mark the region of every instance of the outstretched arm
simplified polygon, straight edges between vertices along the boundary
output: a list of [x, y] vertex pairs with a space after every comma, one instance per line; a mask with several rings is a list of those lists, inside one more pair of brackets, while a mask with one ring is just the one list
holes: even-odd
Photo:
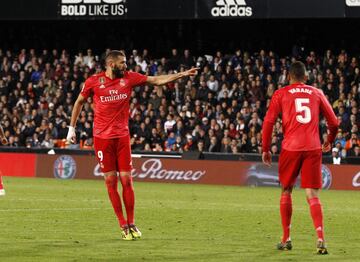
[[76, 143], [76, 138], [75, 129], [76, 123], [83, 106], [86, 100], [85, 97], [80, 94], [79, 95], [75, 103], [73, 108], [72, 113], [69, 129], [67, 136], [67, 142], [70, 143]]
[[179, 79], [184, 77], [196, 75], [199, 68], [192, 68], [192, 69], [182, 72], [174, 74], [165, 75], [157, 76], [148, 76], [147, 79], [146, 83], [152, 85], [164, 85], [168, 83]]

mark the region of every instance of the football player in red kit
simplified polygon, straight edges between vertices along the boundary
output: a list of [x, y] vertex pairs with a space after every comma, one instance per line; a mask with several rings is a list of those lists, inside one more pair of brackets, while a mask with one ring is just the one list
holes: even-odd
[[[93, 129], [94, 143], [95, 153], [104, 176], [110, 201], [120, 224], [122, 236], [123, 240], [132, 240], [141, 237], [141, 231], [135, 226], [134, 213], [134, 207], [135, 201], [131, 171], [132, 168], [130, 138], [128, 123], [129, 119], [129, 104], [131, 93], [133, 87], [145, 84], [156, 85], [163, 85], [181, 78], [189, 76], [196, 75], [198, 68], [193, 68], [189, 70], [175, 74], [156, 76], [148, 76], [133, 72], [126, 71], [126, 57], [123, 51], [112, 50], [108, 53], [105, 59], [106, 67], [106, 71], [92, 76], [87, 79], [74, 105], [71, 120], [67, 137], [68, 142], [75, 143], [75, 125], [83, 105], [88, 97], [92, 94], [95, 113]], [[118, 190], [118, 182], [117, 171], [120, 174], [119, 179], [122, 185], [122, 196], [126, 211], [127, 219], [123, 215], [121, 202]]]
[[[317, 244], [317, 252], [320, 254], [328, 254], [324, 238], [323, 214], [322, 207], [319, 197], [319, 190], [322, 185], [322, 174], [321, 170], [322, 158], [322, 151], [329, 151], [337, 133], [338, 123], [336, 116], [331, 106], [322, 91], [311, 86], [305, 85], [306, 77], [306, 72], [305, 65], [301, 62], [297, 61], [292, 64], [289, 71], [290, 81], [290, 85], [280, 89], [275, 92], [271, 99], [270, 105], [264, 120], [262, 140], [262, 156], [263, 162], [267, 165], [271, 164], [270, 142], [274, 124], [281, 112], [284, 138], [279, 159], [279, 178], [282, 188], [282, 192], [280, 202], [280, 211], [283, 230], [283, 234], [281, 242], [276, 246], [280, 250], [288, 250], [292, 249], [292, 245], [290, 237], [290, 228], [292, 212], [292, 202], [291, 193], [297, 177], [301, 172], [301, 187], [305, 189], [311, 215], [318, 239]], [[321, 146], [319, 131], [319, 119], [321, 113], [327, 121], [329, 133], [328, 140]]]
[[[5, 136], [2, 126], [0, 124], [0, 137], [1, 143], [2, 145], [6, 145], [8, 142], [6, 137]], [[1, 175], [0, 177], [0, 196], [4, 196], [5, 194], [5, 190], [3, 186], [2, 179]]]

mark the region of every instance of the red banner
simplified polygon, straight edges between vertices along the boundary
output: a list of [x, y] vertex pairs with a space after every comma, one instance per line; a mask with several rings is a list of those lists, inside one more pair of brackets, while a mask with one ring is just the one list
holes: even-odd
[[327, 165], [332, 175], [332, 183], [330, 189], [345, 190], [360, 190], [360, 166], [354, 165]]
[[[169, 159], [161, 158], [133, 158], [133, 166], [132, 175], [135, 181], [196, 184], [240, 185], [263, 186], [279, 186], [277, 166], [276, 162], [270, 169], [259, 162], [225, 161], [195, 160]], [[0, 172], [6, 176], [24, 176], [53, 177], [61, 179], [71, 179], [75, 178], [86, 179], [102, 179], [102, 174], [94, 156], [26, 154], [5, 153], [0, 153]], [[360, 166], [356, 165], [323, 165], [322, 168], [323, 189], [354, 190], [360, 190]]]
[[36, 158], [37, 158], [36, 154], [14, 153], [0, 153], [0, 175], [7, 176], [31, 177], [34, 177], [36, 172], [35, 168]]

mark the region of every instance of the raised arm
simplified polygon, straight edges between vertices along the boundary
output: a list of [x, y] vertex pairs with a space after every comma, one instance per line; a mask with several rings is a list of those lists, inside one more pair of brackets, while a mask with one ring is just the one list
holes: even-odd
[[147, 84], [154, 85], [164, 85], [168, 83], [179, 79], [184, 77], [196, 75], [199, 68], [192, 68], [192, 69], [182, 72], [174, 74], [163, 75], [159, 76], [148, 76], [146, 82]]

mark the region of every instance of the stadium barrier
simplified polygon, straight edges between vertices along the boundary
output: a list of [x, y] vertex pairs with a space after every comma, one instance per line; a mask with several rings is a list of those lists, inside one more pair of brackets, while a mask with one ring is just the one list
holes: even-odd
[[[183, 159], [177, 154], [154, 154], [148, 155], [138, 154], [134, 154], [132, 175], [135, 181], [175, 183], [194, 184], [211, 184], [241, 186], [245, 185], [256, 186], [279, 186], [277, 168], [277, 162], [270, 169], [257, 161], [247, 161], [239, 160], [235, 161], [215, 160], [193, 160]], [[81, 155], [69, 154], [14, 153], [8, 152], [0, 152], [0, 173], [5, 176], [36, 177], [40, 177], [64, 179], [71, 179], [75, 178], [84, 179], [101, 179], [102, 175], [95, 157], [90, 154]], [[350, 190], [360, 190], [360, 165], [340, 165], [322, 164], [323, 189]], [[297, 181], [298, 186], [301, 181]]]

